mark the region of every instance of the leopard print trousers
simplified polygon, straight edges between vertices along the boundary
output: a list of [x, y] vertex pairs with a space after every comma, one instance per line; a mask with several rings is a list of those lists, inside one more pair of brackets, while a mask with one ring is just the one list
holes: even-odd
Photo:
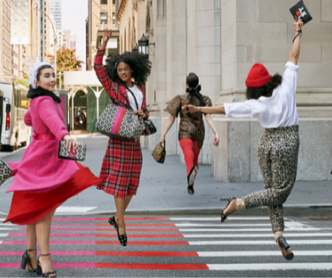
[[264, 183], [264, 190], [250, 194], [242, 198], [245, 204], [246, 209], [262, 206], [267, 206], [272, 227], [273, 232], [284, 230], [283, 208], [283, 204], [287, 199], [294, 185], [296, 179], [299, 147], [299, 139], [298, 126], [287, 127], [270, 129], [266, 129], [261, 138], [258, 149], [258, 154], [259, 162]]

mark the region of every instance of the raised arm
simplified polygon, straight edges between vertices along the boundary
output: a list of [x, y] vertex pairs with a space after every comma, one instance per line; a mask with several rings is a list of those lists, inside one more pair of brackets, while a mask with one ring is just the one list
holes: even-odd
[[201, 112], [207, 114], [225, 114], [225, 109], [224, 105], [209, 107], [198, 107], [191, 105], [186, 105], [182, 107], [182, 111], [183, 110], [186, 112], [190, 112], [192, 113], [197, 112]]
[[289, 55], [289, 61], [297, 65], [298, 60], [300, 52], [300, 40], [303, 24], [302, 20], [298, 20], [297, 22], [294, 22], [294, 26], [295, 34], [296, 37], [294, 41], [291, 49]]
[[103, 62], [104, 53], [109, 39], [110, 39], [112, 32], [111, 30], [105, 30], [104, 33], [103, 37], [103, 41], [100, 48], [98, 49], [97, 54], [95, 58], [94, 69], [96, 73], [97, 77], [107, 93], [115, 104], [119, 104], [119, 101], [117, 97], [116, 92], [114, 89], [114, 82], [112, 82], [107, 73], [104, 67]]

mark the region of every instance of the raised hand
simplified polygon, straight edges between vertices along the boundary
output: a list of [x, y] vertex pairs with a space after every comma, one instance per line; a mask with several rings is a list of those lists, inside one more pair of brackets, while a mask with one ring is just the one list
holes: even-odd
[[105, 29], [103, 35], [103, 41], [101, 45], [100, 49], [103, 50], [105, 49], [110, 38], [112, 34], [112, 30]]

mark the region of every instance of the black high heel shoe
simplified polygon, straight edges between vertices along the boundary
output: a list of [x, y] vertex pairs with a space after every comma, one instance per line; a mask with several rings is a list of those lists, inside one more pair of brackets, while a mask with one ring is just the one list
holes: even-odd
[[224, 214], [224, 212], [232, 201], [236, 199], [236, 197], [232, 197], [230, 198], [224, 198], [220, 200], [223, 201], [228, 201], [228, 203], [225, 208], [221, 211], [221, 223], [222, 223], [227, 219], [227, 215]]
[[[30, 273], [31, 272], [36, 272], [36, 269], [33, 269], [30, 258], [28, 252], [37, 251], [37, 249], [27, 249], [23, 255], [22, 256], [21, 266], [20, 268], [24, 270], [26, 269], [26, 267]], [[27, 267], [27, 263], [29, 265], [32, 270], [29, 270], [29, 268], [27, 268]]]
[[[49, 272], [45, 273], [43, 273], [42, 268], [39, 261], [39, 259], [38, 257], [37, 264], [37, 274], [39, 275], [43, 275], [43, 277], [57, 277], [56, 272], [56, 271]], [[47, 257], [45, 256], [50, 256], [50, 253], [46, 254], [42, 254], [39, 256]], [[55, 276], [50, 276], [53, 275]]]
[[286, 241], [284, 237], [280, 236], [279, 236], [276, 241], [284, 258], [288, 260], [292, 260], [294, 258], [294, 254], [293, 253], [290, 249], [290, 247]]

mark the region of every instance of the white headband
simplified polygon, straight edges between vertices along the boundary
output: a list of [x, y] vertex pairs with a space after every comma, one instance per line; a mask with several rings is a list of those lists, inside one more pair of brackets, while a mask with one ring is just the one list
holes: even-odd
[[47, 65], [52, 67], [52, 69], [53, 69], [52, 65], [46, 62], [43, 62], [37, 61], [30, 70], [29, 79], [29, 85], [31, 85], [33, 89], [36, 89], [37, 87], [35, 83], [36, 80], [37, 82], [37, 74], [39, 69], [43, 66]]

